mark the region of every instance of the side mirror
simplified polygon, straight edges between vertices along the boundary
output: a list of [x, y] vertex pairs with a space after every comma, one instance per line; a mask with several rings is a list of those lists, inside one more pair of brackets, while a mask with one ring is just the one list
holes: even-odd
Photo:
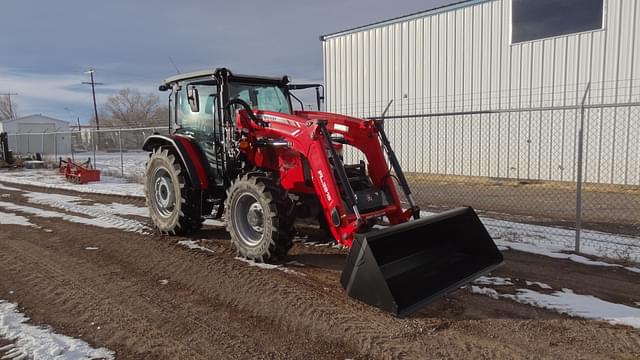
[[189, 86], [187, 92], [187, 98], [190, 106], [191, 112], [200, 112], [199, 96], [197, 88], [194, 86]]

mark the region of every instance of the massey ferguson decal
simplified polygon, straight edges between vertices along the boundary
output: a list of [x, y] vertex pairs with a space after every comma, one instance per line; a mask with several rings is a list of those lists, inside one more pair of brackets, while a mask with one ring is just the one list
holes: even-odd
[[323, 170], [318, 170], [317, 173], [322, 186], [323, 191], [325, 195], [327, 202], [331, 202], [332, 198], [332, 197], [329, 191], [329, 188], [324, 179], [324, 175], [322, 171]]

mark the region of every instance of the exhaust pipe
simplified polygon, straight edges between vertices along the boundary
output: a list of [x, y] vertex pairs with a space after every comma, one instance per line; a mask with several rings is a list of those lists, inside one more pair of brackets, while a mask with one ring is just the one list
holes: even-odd
[[453, 291], [498, 267], [503, 261], [503, 257], [485, 228], [472, 208], [464, 207], [451, 210], [417, 220], [411, 221], [384, 229], [356, 235], [341, 277], [341, 284], [349, 296], [392, 313], [399, 317], [405, 317], [417, 311], [427, 304]]

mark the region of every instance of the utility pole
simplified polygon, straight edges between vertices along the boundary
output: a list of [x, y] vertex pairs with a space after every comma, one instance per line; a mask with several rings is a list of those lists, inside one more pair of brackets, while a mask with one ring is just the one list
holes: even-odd
[[11, 96], [13, 95], [14, 96], [19, 94], [17, 93], [13, 93], [9, 91], [8, 92], [2, 93], [0, 93], [0, 95], [3, 95], [8, 97], [9, 107], [10, 116], [15, 119], [15, 115], [13, 111]]
[[90, 74], [90, 82], [82, 82], [82, 84], [87, 84], [91, 85], [92, 91], [94, 110], [94, 114], [96, 121], [96, 127], [98, 131], [100, 129], [99, 124], [99, 120], [98, 115], [96, 98], [95, 91], [95, 86], [98, 85], [104, 85], [104, 83], [95, 82], [94, 79], [94, 75], [95, 71], [92, 67], [89, 70], [84, 73], [86, 74]]

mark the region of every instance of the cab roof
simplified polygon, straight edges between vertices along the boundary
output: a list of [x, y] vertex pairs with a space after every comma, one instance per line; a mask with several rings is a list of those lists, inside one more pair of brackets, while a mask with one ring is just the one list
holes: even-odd
[[286, 85], [289, 81], [289, 78], [285, 75], [279, 77], [277, 76], [263, 76], [240, 74], [235, 74], [226, 68], [211, 68], [213, 69], [208, 69], [175, 75], [167, 78], [163, 81], [160, 87], [168, 87], [171, 85], [176, 83], [194, 79], [210, 78], [215, 77], [222, 72], [227, 72], [230, 79], [238, 81], [251, 81], [275, 83]]

